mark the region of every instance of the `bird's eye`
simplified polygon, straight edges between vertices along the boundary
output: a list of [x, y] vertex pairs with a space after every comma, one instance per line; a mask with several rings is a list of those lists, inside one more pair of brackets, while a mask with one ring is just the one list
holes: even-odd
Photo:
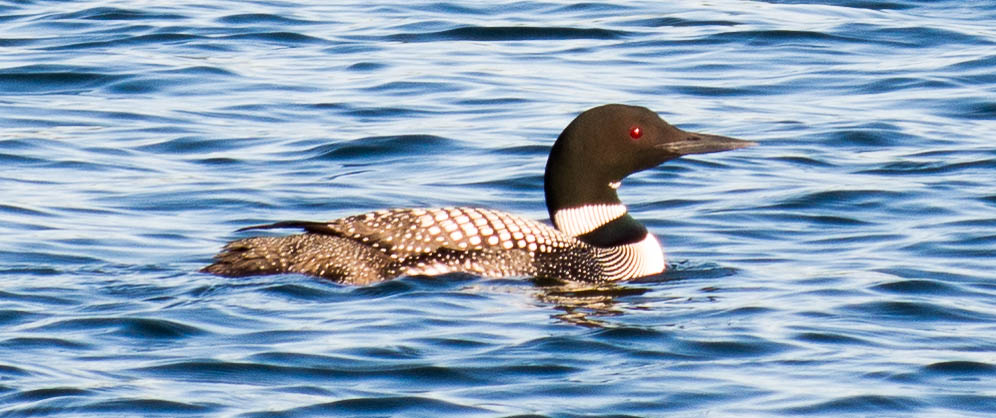
[[642, 129], [638, 126], [635, 126], [630, 129], [629, 134], [632, 139], [638, 139], [642, 137], [643, 133]]

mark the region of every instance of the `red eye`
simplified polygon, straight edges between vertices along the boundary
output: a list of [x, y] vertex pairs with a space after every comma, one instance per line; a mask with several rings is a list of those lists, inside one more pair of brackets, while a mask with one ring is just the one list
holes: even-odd
[[643, 132], [641, 128], [639, 126], [635, 126], [630, 129], [629, 133], [630, 137], [634, 139], [638, 139], [642, 137]]

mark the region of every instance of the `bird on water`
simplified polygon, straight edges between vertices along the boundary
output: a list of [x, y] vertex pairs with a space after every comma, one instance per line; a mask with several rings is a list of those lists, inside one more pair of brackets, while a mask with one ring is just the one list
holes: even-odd
[[299, 229], [305, 232], [287, 236], [250, 237], [231, 242], [201, 271], [229, 277], [298, 273], [330, 279], [345, 284], [367, 284], [406, 275], [433, 275], [461, 272], [487, 277], [532, 276], [566, 281], [605, 282], [630, 279], [662, 273], [666, 267], [663, 251], [655, 236], [631, 216], [616, 194], [622, 180], [630, 174], [654, 167], [682, 155], [710, 153], [748, 147], [756, 143], [722, 136], [684, 131], [669, 124], [648, 108], [616, 104], [592, 108], [578, 115], [562, 132], [551, 149], [545, 169], [544, 186], [547, 207], [553, 226], [497, 210], [469, 207], [385, 209], [324, 222], [290, 221], [244, 227], [238, 231], [270, 229]]

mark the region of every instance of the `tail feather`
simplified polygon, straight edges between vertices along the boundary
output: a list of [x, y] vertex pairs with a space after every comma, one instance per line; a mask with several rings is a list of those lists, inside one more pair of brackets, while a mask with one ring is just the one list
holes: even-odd
[[396, 262], [382, 252], [347, 238], [320, 234], [307, 233], [280, 237], [253, 237], [230, 242], [214, 259], [214, 263], [203, 268], [202, 272], [229, 277], [239, 277], [288, 273], [299, 273], [327, 278], [339, 282], [353, 284], [365, 284], [393, 278], [399, 274], [399, 268]]
[[200, 271], [228, 277], [242, 277], [254, 275], [261, 275], [278, 274], [291, 272], [288, 256], [294, 254], [288, 254], [286, 245], [289, 237], [255, 237], [234, 241], [226, 245], [220, 253], [214, 257], [214, 263], [205, 267]]

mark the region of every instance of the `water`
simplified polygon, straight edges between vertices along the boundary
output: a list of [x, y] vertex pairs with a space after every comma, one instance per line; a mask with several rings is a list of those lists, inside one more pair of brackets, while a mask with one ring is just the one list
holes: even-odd
[[[989, 416], [996, 408], [996, 67], [996, 7], [984, 1], [711, 2], [567, 2], [321, 4], [266, 1], [159, 4], [143, 2], [1, 2], [0, 15], [0, 414], [6, 416], [507, 416], [521, 414], [557, 416]], [[342, 286], [303, 276], [226, 279], [196, 272], [242, 225], [288, 219], [328, 219], [385, 207], [475, 204], [544, 219], [542, 172], [548, 147], [565, 124], [587, 107], [610, 102], [646, 105], [682, 127], [758, 141], [759, 147], [674, 161], [626, 180], [621, 196], [666, 246], [671, 270], [662, 276], [595, 289], [572, 289], [521, 279], [487, 280], [461, 275], [407, 278], [367, 287]]]

